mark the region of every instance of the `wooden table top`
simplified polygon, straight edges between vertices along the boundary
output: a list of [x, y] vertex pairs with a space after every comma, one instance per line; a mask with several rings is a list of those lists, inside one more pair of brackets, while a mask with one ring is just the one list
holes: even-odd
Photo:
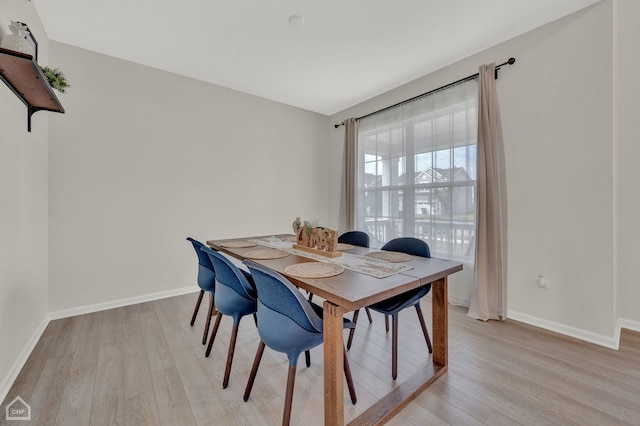
[[[313, 293], [349, 311], [355, 310], [389, 298], [393, 296], [438, 280], [462, 269], [462, 263], [457, 261], [413, 256], [412, 260], [402, 264], [411, 265], [413, 269], [384, 278], [378, 278], [350, 270], [346, 270], [339, 275], [327, 278], [298, 278], [285, 274], [284, 270], [287, 266], [314, 260], [293, 254], [289, 255], [283, 258], [270, 260], [259, 260], [255, 262], [275, 270], [284, 275], [297, 286]], [[246, 260], [245, 254], [256, 249], [256, 247], [242, 248], [232, 248], [222, 247], [223, 243], [253, 239], [265, 237], [247, 237], [221, 240], [210, 240], [206, 242], [208, 246], [241, 260]], [[355, 248], [346, 252], [360, 255], [379, 250], [360, 247]], [[286, 235], [280, 235], [280, 239]]]

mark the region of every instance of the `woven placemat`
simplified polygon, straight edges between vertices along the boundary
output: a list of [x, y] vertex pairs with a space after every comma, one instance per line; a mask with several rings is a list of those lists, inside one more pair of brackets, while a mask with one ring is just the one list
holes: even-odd
[[336, 249], [336, 250], [341, 251], [345, 251], [353, 249], [354, 247], [353, 245], [344, 243], [338, 243]]
[[412, 256], [408, 254], [399, 252], [389, 251], [379, 251], [377, 252], [373, 252], [365, 254], [365, 256], [377, 259], [383, 260], [394, 263], [406, 262], [411, 260]]
[[249, 242], [251, 241], [232, 241], [224, 243], [221, 244], [222, 247], [229, 248], [245, 248], [257, 246], [257, 243]]
[[275, 259], [282, 258], [288, 256], [288, 252], [283, 250], [273, 249], [270, 248], [266, 249], [251, 251], [243, 255], [250, 259], [258, 260], [262, 260]]
[[316, 262], [305, 262], [287, 266], [284, 270], [285, 274], [301, 278], [325, 278], [335, 276], [340, 274], [345, 271], [342, 266], [330, 263]]

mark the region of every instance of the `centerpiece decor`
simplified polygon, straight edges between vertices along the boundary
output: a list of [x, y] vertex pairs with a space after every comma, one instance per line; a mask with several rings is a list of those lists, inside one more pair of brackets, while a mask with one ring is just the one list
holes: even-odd
[[311, 222], [305, 220], [303, 224], [298, 216], [292, 226], [297, 239], [296, 243], [293, 244], [293, 248], [328, 257], [338, 257], [343, 254], [337, 250], [338, 238], [338, 232], [329, 228], [316, 226]]

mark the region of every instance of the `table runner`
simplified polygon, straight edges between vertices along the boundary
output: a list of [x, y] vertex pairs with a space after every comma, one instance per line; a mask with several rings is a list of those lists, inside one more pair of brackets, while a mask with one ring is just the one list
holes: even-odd
[[276, 237], [270, 237], [263, 239], [252, 239], [248, 241], [264, 246], [284, 250], [290, 253], [317, 261], [322, 262], [340, 265], [346, 269], [361, 273], [378, 278], [384, 278], [413, 269], [413, 267], [408, 265], [403, 265], [369, 257], [342, 252], [342, 256], [332, 258], [292, 248], [293, 243], [289, 241], [284, 241]]

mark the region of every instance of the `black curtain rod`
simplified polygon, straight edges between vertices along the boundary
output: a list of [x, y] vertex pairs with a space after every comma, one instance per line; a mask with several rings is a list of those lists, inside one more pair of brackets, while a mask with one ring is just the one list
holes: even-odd
[[[378, 113], [398, 106], [409, 102], [428, 95], [432, 94], [436, 92], [450, 87], [455, 85], [475, 78], [479, 76], [479, 72], [474, 74], [466, 77], [445, 85], [427, 92], [397, 103], [392, 105], [356, 118], [356, 121]], [[495, 78], [498, 79], [498, 72], [500, 68], [506, 65], [511, 65], [515, 63], [515, 58], [511, 57], [505, 62], [495, 66]], [[345, 124], [343, 122], [338, 124], [334, 124], [334, 127], [337, 128]]]

